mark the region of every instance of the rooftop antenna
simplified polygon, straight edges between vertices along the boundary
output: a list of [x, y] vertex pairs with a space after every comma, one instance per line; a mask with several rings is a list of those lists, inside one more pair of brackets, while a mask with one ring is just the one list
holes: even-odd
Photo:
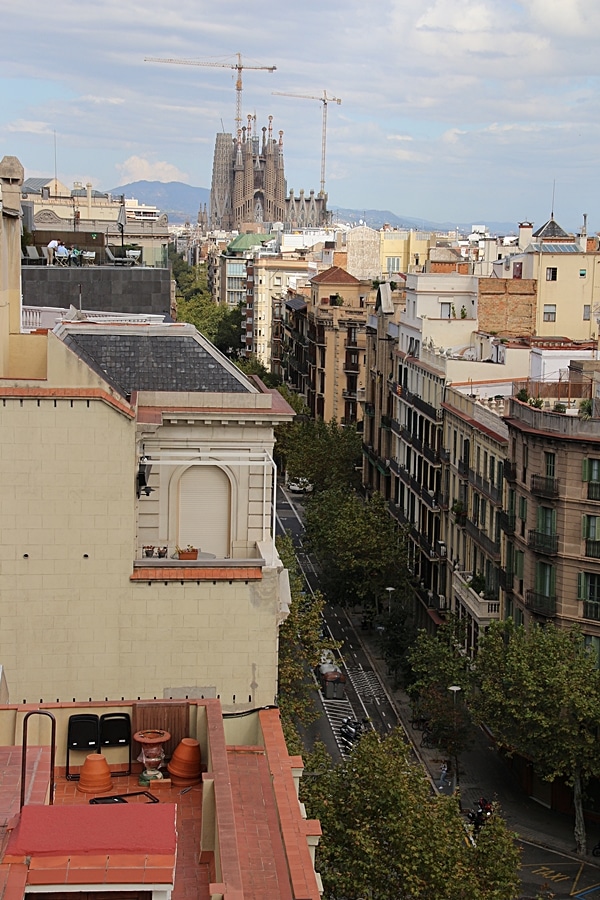
[[225, 131], [224, 124], [222, 118], [220, 120], [221, 122], [222, 130], [223, 134]]
[[555, 178], [553, 181], [552, 202], [551, 217], [553, 220], [554, 216], [555, 193], [556, 180]]

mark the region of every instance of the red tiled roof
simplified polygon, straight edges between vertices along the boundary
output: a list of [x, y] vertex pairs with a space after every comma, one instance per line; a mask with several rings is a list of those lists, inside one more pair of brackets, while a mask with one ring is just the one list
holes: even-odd
[[209, 566], [203, 565], [196, 567], [144, 567], [136, 568], [130, 576], [130, 581], [237, 581], [262, 580], [262, 568], [257, 566], [247, 567], [237, 567]]
[[330, 284], [334, 285], [347, 284], [357, 285], [360, 281], [344, 269], [337, 266], [333, 266], [310, 279], [312, 284]]
[[13, 387], [3, 386], [0, 380], [0, 398], [18, 398], [74, 400], [87, 400], [91, 399], [103, 401], [115, 409], [131, 418], [135, 417], [135, 412], [129, 405], [99, 388], [59, 388], [44, 386], [35, 387], [25, 386]]

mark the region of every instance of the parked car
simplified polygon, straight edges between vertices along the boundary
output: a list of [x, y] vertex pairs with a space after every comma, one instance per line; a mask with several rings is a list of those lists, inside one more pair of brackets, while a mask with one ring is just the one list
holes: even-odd
[[294, 480], [288, 481], [286, 486], [289, 491], [293, 493], [310, 493], [313, 489], [313, 485], [305, 478], [299, 478]]

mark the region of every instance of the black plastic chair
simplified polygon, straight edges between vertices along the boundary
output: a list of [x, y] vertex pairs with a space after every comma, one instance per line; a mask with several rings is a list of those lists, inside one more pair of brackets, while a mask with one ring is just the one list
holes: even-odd
[[108, 713], [100, 716], [99, 725], [99, 746], [101, 750], [104, 747], [128, 747], [128, 770], [120, 772], [111, 772], [112, 777], [127, 776], [131, 774], [132, 760], [131, 731], [131, 722], [129, 713]]
[[94, 714], [78, 714], [69, 716], [66, 753], [66, 779], [71, 780], [79, 780], [79, 774], [70, 773], [70, 752], [73, 750], [86, 752], [87, 754], [97, 752], [99, 748], [99, 717]]

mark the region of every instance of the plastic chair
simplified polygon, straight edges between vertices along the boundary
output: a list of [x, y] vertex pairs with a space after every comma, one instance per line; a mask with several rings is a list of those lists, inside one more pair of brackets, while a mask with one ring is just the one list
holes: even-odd
[[71, 774], [70, 769], [70, 752], [73, 750], [86, 752], [87, 754], [97, 752], [99, 748], [99, 720], [96, 714], [77, 714], [69, 717], [68, 726], [66, 756], [66, 779], [71, 780], [79, 780], [79, 774]]
[[104, 747], [128, 747], [128, 770], [121, 772], [111, 772], [113, 777], [126, 776], [131, 775], [132, 758], [131, 735], [131, 722], [129, 713], [109, 713], [101, 715], [99, 722], [99, 745], [101, 750]]

